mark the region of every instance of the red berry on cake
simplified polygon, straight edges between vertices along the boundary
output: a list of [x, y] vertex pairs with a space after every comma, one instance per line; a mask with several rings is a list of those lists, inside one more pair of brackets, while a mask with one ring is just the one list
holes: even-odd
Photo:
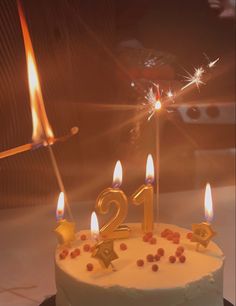
[[92, 263], [88, 263], [86, 267], [87, 267], [87, 271], [92, 271], [93, 269], [93, 264]]
[[175, 254], [177, 256], [175, 257], [180, 257], [182, 254], [182, 252], [177, 250]]
[[180, 242], [179, 238], [175, 237], [173, 237], [173, 243], [175, 244], [179, 244]]
[[64, 255], [66, 254], [62, 252], [62, 253], [59, 254], [59, 258], [62, 260], [64, 260], [65, 259], [67, 255]]
[[181, 252], [182, 254], [184, 251], [184, 247], [183, 246], [179, 246], [177, 249], [177, 251]]
[[153, 262], [154, 260], [154, 256], [152, 254], [148, 254], [147, 257], [146, 257], [148, 262]]
[[85, 234], [82, 234], [80, 237], [81, 240], [84, 241], [88, 238], [87, 237]]
[[186, 237], [188, 237], [186, 238], [191, 240], [193, 235], [192, 232], [188, 232], [190, 233], [187, 233]]
[[165, 238], [167, 236], [167, 232], [163, 231], [161, 233], [161, 237]]
[[149, 240], [150, 244], [156, 244], [157, 240], [157, 239], [153, 237]]
[[149, 232], [145, 234], [149, 239], [153, 237], [153, 233], [151, 232]]
[[173, 234], [171, 233], [170, 232], [167, 236], [167, 240], [171, 241], [173, 238]]
[[178, 232], [174, 232], [173, 235], [175, 238], [180, 238], [180, 233]]
[[159, 261], [161, 257], [160, 255], [156, 254], [155, 256], [154, 254], [154, 259], [155, 261]]
[[171, 232], [172, 231], [168, 228], [167, 227], [164, 231], [166, 234], [167, 232], [167, 234]]
[[83, 249], [85, 252], [89, 252], [90, 250], [90, 245], [89, 244], [85, 244], [83, 247]]
[[157, 264], [153, 264], [152, 266], [152, 270], [153, 272], [157, 272], [159, 268]]
[[149, 240], [148, 236], [145, 234], [143, 237], [143, 241], [146, 242], [150, 241]]
[[80, 249], [79, 248], [75, 248], [74, 251], [74, 252], [77, 256], [80, 255]]
[[174, 256], [170, 256], [169, 259], [170, 264], [171, 263], [175, 263], [176, 259], [176, 257]]
[[70, 254], [71, 258], [76, 258], [77, 257], [77, 253], [74, 251], [73, 250]]
[[164, 256], [165, 251], [164, 250], [163, 248], [158, 248], [157, 253], [158, 255], [163, 256]]
[[183, 263], [186, 261], [186, 257], [183, 255], [182, 254], [179, 258], [179, 260], [182, 264]]
[[65, 248], [62, 252], [66, 257], [69, 253], [70, 252], [66, 249]]
[[137, 266], [142, 267], [144, 264], [144, 260], [140, 259], [138, 260], [137, 261]]
[[121, 243], [120, 245], [120, 249], [124, 251], [125, 250], [127, 250], [127, 245], [125, 243]]

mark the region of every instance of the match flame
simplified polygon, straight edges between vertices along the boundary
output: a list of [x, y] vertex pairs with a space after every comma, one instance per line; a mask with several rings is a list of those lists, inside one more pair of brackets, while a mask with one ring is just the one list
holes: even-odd
[[122, 182], [122, 175], [123, 177], [122, 172], [123, 172], [122, 170], [122, 166], [120, 161], [118, 160], [115, 167], [113, 175], [113, 187], [115, 188], [119, 188], [121, 186]]
[[90, 227], [91, 231], [91, 234], [94, 239], [98, 239], [99, 231], [99, 225], [96, 213], [94, 211], [91, 216], [91, 223]]
[[43, 99], [41, 88], [38, 75], [36, 62], [31, 40], [25, 17], [19, 0], [17, 1], [18, 9], [23, 36], [24, 43], [26, 56], [27, 68], [28, 79], [30, 98], [32, 117], [32, 123], [33, 127], [32, 140], [35, 142], [44, 142], [51, 143], [54, 138], [53, 132], [48, 120], [44, 104]]
[[205, 191], [205, 198], [204, 202], [205, 206], [205, 217], [206, 221], [210, 223], [213, 219], [213, 204], [212, 199], [211, 188], [209, 183], [207, 183]]
[[149, 154], [147, 158], [146, 167], [146, 183], [151, 184], [154, 182], [154, 164], [153, 159], [151, 154]]
[[57, 221], [59, 221], [63, 219], [64, 219], [64, 209], [65, 205], [64, 200], [64, 193], [62, 192], [60, 192], [58, 199], [57, 205], [56, 216]]

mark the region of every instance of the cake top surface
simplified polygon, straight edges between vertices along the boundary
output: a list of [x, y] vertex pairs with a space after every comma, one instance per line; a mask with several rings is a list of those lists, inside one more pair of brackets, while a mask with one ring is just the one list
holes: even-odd
[[[108, 287], [115, 286], [148, 290], [162, 288], [183, 287], [190, 283], [201, 279], [204, 277], [211, 279], [213, 273], [223, 266], [224, 256], [221, 250], [215, 243], [211, 241], [207, 248], [200, 247], [199, 251], [196, 251], [196, 243], [191, 242], [186, 236], [189, 231], [174, 225], [166, 224], [157, 224], [152, 236], [156, 239], [156, 243], [152, 244], [149, 242], [144, 242], [140, 224], [132, 223], [128, 224], [132, 231], [130, 238], [121, 240], [114, 240], [114, 249], [119, 258], [113, 261], [116, 272], [110, 267], [106, 269], [102, 267], [98, 260], [92, 257], [91, 251], [85, 251], [85, 245], [93, 245], [96, 243], [90, 239], [90, 230], [77, 232], [77, 238], [69, 248], [57, 246], [55, 258], [57, 267], [73, 279], [96, 286]], [[161, 232], [167, 228], [180, 234], [180, 243], [176, 244], [165, 238], [161, 237]], [[147, 262], [147, 255], [156, 255], [159, 248], [163, 248], [165, 253], [158, 261], [152, 262]], [[184, 249], [185, 262], [180, 262], [179, 256], [176, 256], [176, 250], [181, 245]], [[60, 259], [60, 255], [65, 248], [70, 253], [64, 259]], [[80, 254], [72, 258], [70, 254], [78, 247], [80, 250]], [[145, 265], [141, 266], [137, 265], [137, 260], [143, 260]], [[175, 256], [176, 260], [173, 264], [170, 261], [170, 256]], [[158, 265], [158, 271], [153, 271], [153, 264]], [[88, 271], [87, 264], [92, 264], [92, 271]], [[88, 239], [84, 240], [80, 239], [81, 235], [85, 235]], [[127, 248], [123, 251], [120, 244], [124, 244]]]

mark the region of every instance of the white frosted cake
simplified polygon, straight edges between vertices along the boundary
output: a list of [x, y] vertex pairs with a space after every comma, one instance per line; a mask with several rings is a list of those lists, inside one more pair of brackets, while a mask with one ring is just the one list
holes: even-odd
[[113, 261], [113, 267], [104, 268], [96, 258], [92, 257], [91, 246], [95, 245], [90, 236], [90, 231], [82, 231], [77, 234], [76, 239], [69, 248], [58, 246], [55, 254], [57, 295], [56, 296], [56, 306], [96, 306], [100, 305], [107, 306], [189, 306], [223, 306], [223, 276], [224, 256], [221, 250], [212, 240], [206, 248], [202, 247], [196, 252], [196, 243], [191, 242], [188, 238], [188, 230], [173, 225], [165, 224], [156, 225], [153, 235], [142, 235], [140, 224], [129, 224], [132, 231], [129, 239], [114, 240], [114, 250], [119, 257]]

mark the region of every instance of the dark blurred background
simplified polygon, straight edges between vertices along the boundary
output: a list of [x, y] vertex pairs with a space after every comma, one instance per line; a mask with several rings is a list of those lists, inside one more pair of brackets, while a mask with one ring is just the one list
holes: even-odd
[[[206, 86], [200, 87], [200, 92], [195, 88], [176, 100], [174, 111], [162, 115], [160, 121], [160, 192], [166, 192], [202, 188], [208, 179], [214, 186], [234, 185], [235, 167], [235, 43], [234, 8], [230, 7], [231, 0], [218, 1], [218, 5], [212, 5], [210, 0], [54, 0], [44, 0], [38, 1], [22, 0], [35, 52], [46, 109], [55, 135], [65, 134], [72, 126], [79, 125], [80, 133], [66, 142], [57, 144], [53, 147], [70, 201], [94, 200], [100, 191], [111, 184], [114, 165], [117, 159], [121, 160], [124, 171], [123, 189], [130, 195], [144, 180], [146, 157], [149, 152], [155, 154], [156, 141], [155, 122], [139, 116], [139, 106], [145, 95], [144, 91], [151, 82], [159, 83], [164, 88], [180, 88], [186, 72], [207, 63], [207, 56], [212, 60], [221, 57]], [[0, 151], [6, 150], [31, 141], [32, 126], [24, 48], [16, 3], [12, 0], [0, 0]], [[43, 148], [0, 160], [0, 172], [1, 208], [55, 203], [59, 191], [47, 150]]]

